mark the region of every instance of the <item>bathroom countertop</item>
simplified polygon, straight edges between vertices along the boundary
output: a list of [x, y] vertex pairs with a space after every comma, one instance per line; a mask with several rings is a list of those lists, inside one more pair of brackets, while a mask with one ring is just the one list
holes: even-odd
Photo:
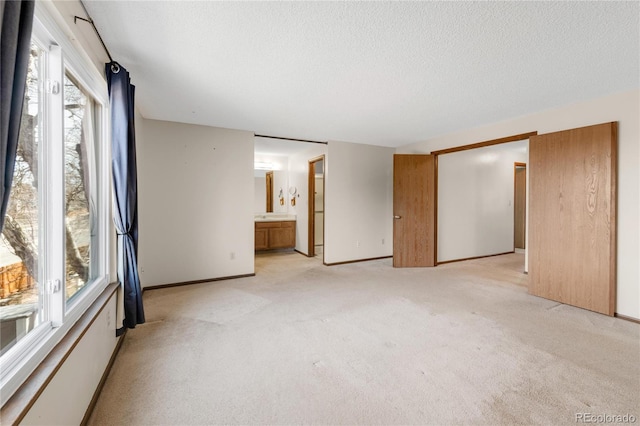
[[264, 214], [262, 215], [255, 215], [254, 219], [256, 223], [257, 222], [264, 222], [285, 221], [295, 221], [297, 216], [288, 214]]

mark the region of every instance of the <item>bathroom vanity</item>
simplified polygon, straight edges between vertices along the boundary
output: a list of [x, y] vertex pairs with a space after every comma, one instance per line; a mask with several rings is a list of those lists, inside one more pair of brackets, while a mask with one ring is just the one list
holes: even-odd
[[279, 214], [260, 214], [255, 216], [255, 250], [265, 250], [278, 249], [295, 248], [295, 215]]

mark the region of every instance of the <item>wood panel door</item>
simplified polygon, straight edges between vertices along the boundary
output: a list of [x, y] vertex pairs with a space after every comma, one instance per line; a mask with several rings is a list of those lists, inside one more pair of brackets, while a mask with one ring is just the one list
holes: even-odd
[[435, 250], [435, 213], [436, 209], [435, 156], [431, 155], [395, 155], [394, 156], [394, 175], [393, 198], [394, 211], [393, 240], [393, 267], [420, 267], [435, 266], [436, 257]]
[[[321, 245], [316, 240], [316, 231], [319, 226], [324, 233], [324, 213], [320, 215], [315, 215], [318, 210], [324, 211], [324, 172], [325, 168], [324, 165], [325, 157], [323, 155], [309, 160], [308, 187], [308, 192], [309, 196], [308, 203], [308, 257], [314, 257], [316, 244]], [[316, 184], [322, 185], [322, 188], [316, 187]], [[321, 240], [324, 245], [324, 234]], [[323, 221], [317, 223], [316, 219]], [[320, 201], [320, 205], [315, 204]], [[324, 253], [323, 258], [324, 261]]]
[[526, 164], [522, 163], [516, 163], [514, 169], [514, 248], [525, 249], [526, 233]]
[[598, 125], [530, 137], [529, 168], [530, 203], [529, 212], [529, 254], [530, 294], [613, 316], [615, 309], [616, 273], [616, 192], [617, 154], [617, 122]]

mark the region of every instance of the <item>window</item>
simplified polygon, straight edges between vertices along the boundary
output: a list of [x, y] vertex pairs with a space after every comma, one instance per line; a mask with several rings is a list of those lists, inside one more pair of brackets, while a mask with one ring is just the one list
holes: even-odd
[[91, 264], [92, 245], [96, 245], [96, 227], [95, 208], [90, 207], [95, 204], [95, 168], [93, 113], [93, 101], [67, 73], [64, 79], [64, 131], [65, 173], [65, 214], [66, 300], [70, 299], [95, 277], [95, 269]]
[[109, 282], [108, 235], [109, 174], [107, 134], [107, 91], [105, 78], [75, 47], [58, 27], [47, 6], [37, 2], [17, 156], [8, 211], [0, 240], [0, 346], [0, 399], [3, 404], [104, 289]]
[[4, 353], [42, 321], [39, 261], [40, 255], [39, 232], [40, 215], [39, 190], [40, 185], [39, 172], [39, 146], [41, 145], [42, 131], [40, 124], [43, 111], [41, 98], [42, 76], [41, 65], [44, 51], [32, 42], [30, 56], [17, 153], [10, 198], [0, 243], [0, 354]]

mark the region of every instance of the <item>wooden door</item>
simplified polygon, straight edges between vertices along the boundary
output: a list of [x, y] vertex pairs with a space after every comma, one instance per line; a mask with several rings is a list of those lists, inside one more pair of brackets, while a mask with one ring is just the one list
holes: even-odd
[[393, 199], [394, 209], [393, 244], [393, 267], [416, 267], [435, 266], [436, 259], [435, 250], [435, 204], [436, 196], [435, 173], [435, 155], [394, 155], [394, 176]]
[[316, 177], [315, 180], [314, 214], [314, 252], [316, 247], [323, 246], [324, 234], [324, 177]]
[[[315, 256], [315, 245], [318, 243], [315, 238], [316, 230], [316, 218], [322, 220], [322, 230], [324, 233], [324, 214], [316, 216], [316, 209], [319, 207], [315, 205], [319, 198], [318, 193], [318, 188], [316, 188], [316, 175], [322, 175], [322, 179], [318, 183], [322, 185], [320, 192], [322, 196], [321, 204], [321, 208], [324, 212], [324, 183], [325, 157], [323, 155], [309, 160], [308, 189], [309, 198], [308, 203], [308, 257], [312, 257]], [[322, 245], [324, 240], [324, 236], [323, 234]]]
[[526, 164], [522, 163], [516, 163], [514, 169], [514, 248], [525, 249], [526, 233]]
[[530, 219], [529, 254], [530, 293], [539, 296], [612, 316], [615, 311], [616, 269], [616, 192], [617, 154], [617, 124], [615, 122], [530, 137], [529, 158]]

